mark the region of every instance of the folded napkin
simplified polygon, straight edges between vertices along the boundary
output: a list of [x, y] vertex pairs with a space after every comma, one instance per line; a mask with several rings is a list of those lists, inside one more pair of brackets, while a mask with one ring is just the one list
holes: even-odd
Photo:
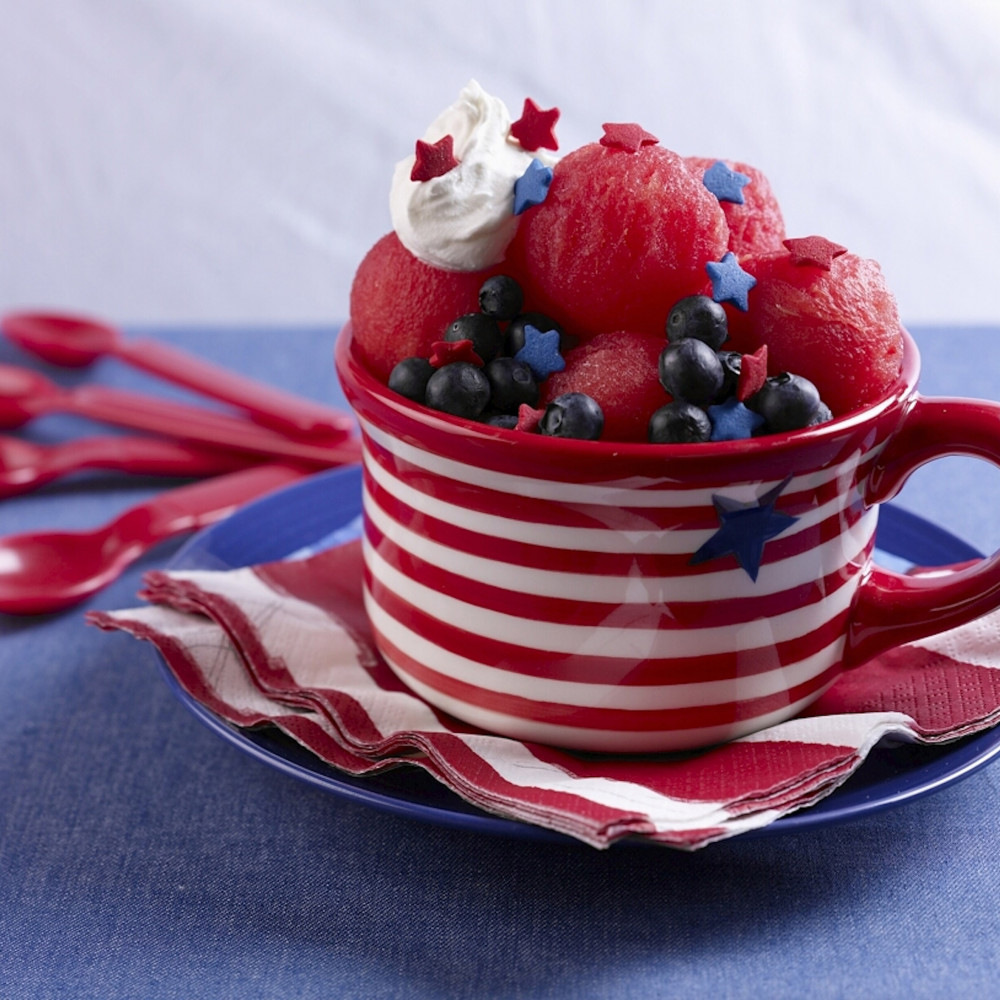
[[88, 620], [102, 628], [123, 630], [155, 644], [186, 692], [236, 727], [274, 725], [324, 761], [355, 776], [403, 764], [423, 768], [469, 802], [490, 813], [554, 829], [599, 848], [631, 835], [690, 850], [761, 826], [815, 803], [843, 784], [882, 738], [932, 743], [951, 741], [994, 725], [1000, 718], [1000, 613], [920, 643], [899, 648], [845, 675], [803, 716], [708, 751], [688, 756], [623, 757], [573, 753], [479, 732], [433, 710], [398, 681], [375, 651], [362, 604], [360, 544], [356, 540], [309, 557], [236, 570], [152, 572], [141, 595], [153, 606], [113, 612], [92, 612]]

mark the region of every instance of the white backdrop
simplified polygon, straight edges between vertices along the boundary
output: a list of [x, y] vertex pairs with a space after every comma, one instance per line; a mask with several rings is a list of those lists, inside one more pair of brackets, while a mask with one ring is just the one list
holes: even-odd
[[781, 201], [790, 235], [822, 234], [882, 263], [907, 322], [1000, 322], [1000, 2], [996, 0], [695, 0], [478, 0], [30, 0], [0, 0], [0, 309], [33, 306], [91, 312], [122, 322], [334, 322], [344, 317], [352, 272], [368, 247], [389, 228], [388, 187], [393, 165], [472, 76], [518, 114], [525, 96], [563, 112], [557, 130], [562, 152], [600, 136], [602, 121], [637, 121], [681, 154], [730, 157], [762, 168]]

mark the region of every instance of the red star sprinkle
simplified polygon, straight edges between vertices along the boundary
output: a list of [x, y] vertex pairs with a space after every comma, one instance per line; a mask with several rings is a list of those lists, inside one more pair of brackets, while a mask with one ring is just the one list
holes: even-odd
[[631, 153], [637, 152], [642, 146], [659, 144], [658, 138], [634, 123], [604, 123], [602, 126], [605, 132], [599, 142], [606, 147], [623, 149]]
[[744, 402], [762, 387], [767, 376], [767, 345], [763, 344], [754, 354], [744, 354], [741, 359], [741, 368], [736, 393], [736, 397], [739, 402]]
[[847, 248], [842, 246], [823, 237], [814, 235], [802, 238], [792, 238], [783, 240], [783, 245], [790, 251], [793, 265], [800, 266], [814, 266], [826, 270], [830, 270], [833, 259], [847, 252]]
[[423, 182], [445, 174], [460, 164], [455, 157], [453, 149], [453, 137], [449, 134], [442, 137], [438, 142], [430, 144], [418, 139], [415, 148], [415, 161], [409, 178], [413, 181]]
[[554, 127], [560, 115], [559, 109], [555, 108], [543, 111], [533, 100], [527, 98], [524, 102], [521, 118], [511, 125], [510, 133], [526, 151], [534, 151], [541, 148], [557, 150], [559, 146], [554, 134]]
[[463, 339], [456, 341], [437, 341], [432, 344], [432, 349], [429, 361], [432, 367], [437, 368], [456, 362], [467, 362], [480, 367], [484, 367], [484, 360], [474, 351], [472, 339]]
[[540, 422], [546, 411], [544, 408], [538, 409], [533, 408], [527, 404], [520, 404], [518, 411], [518, 420], [515, 430], [531, 433], [536, 433]]

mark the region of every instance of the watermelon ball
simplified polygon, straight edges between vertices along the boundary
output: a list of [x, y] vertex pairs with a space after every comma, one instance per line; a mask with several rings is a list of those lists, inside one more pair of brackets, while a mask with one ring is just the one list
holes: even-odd
[[693, 337], [703, 341], [714, 350], [718, 350], [728, 338], [728, 323], [726, 313], [722, 305], [705, 295], [694, 295], [686, 297], [674, 305], [669, 314], [666, 325], [667, 340], [672, 343], [688, 337]]
[[546, 201], [524, 213], [507, 256], [516, 261], [522, 281], [531, 282], [525, 293], [544, 310], [560, 318], [570, 330], [584, 337], [619, 329], [662, 334], [670, 306], [684, 296], [699, 291], [705, 282], [705, 262], [719, 260], [728, 247], [729, 231], [717, 198], [689, 171], [680, 156], [658, 145], [644, 145], [635, 153], [593, 142], [570, 153], [556, 164]]
[[[742, 259], [746, 255], [766, 253], [780, 250], [785, 236], [785, 226], [780, 206], [765, 175], [758, 169], [744, 163], [722, 160], [730, 169], [750, 178], [741, 190], [743, 203], [725, 200], [719, 202], [729, 228], [728, 249]], [[705, 157], [685, 157], [685, 163], [695, 177], [702, 182], [705, 172], [719, 160]]]
[[479, 293], [480, 310], [485, 314], [499, 320], [511, 320], [523, 309], [523, 293], [517, 281], [508, 275], [499, 274], [488, 278], [481, 287]]
[[481, 368], [468, 362], [455, 362], [437, 369], [427, 382], [424, 401], [428, 407], [456, 416], [471, 419], [477, 419], [486, 408], [490, 397], [489, 382]]
[[813, 383], [831, 412], [838, 416], [877, 401], [899, 376], [904, 346], [896, 303], [876, 262], [846, 252], [832, 260], [829, 270], [815, 266], [794, 264], [788, 252], [760, 258], [755, 262], [756, 285], [751, 294], [750, 324], [756, 345], [767, 343], [770, 370], [795, 372]]
[[649, 415], [664, 403], [664, 394], [657, 377], [658, 356], [663, 347], [663, 333], [646, 334], [629, 331], [615, 331], [598, 335], [565, 354], [566, 368], [549, 376], [542, 384], [541, 404], [545, 405], [560, 395], [569, 392], [582, 392], [595, 399], [602, 409], [605, 421], [604, 438], [609, 440], [630, 441], [646, 441]]
[[499, 355], [503, 346], [504, 338], [497, 321], [490, 316], [479, 313], [468, 313], [451, 322], [445, 331], [442, 339], [446, 342], [455, 343], [465, 340], [471, 341], [473, 350], [484, 363], [488, 363]]
[[600, 406], [594, 399], [583, 393], [571, 392], [559, 396], [549, 403], [539, 424], [540, 433], [549, 436], [587, 440], [597, 440], [601, 435], [604, 425], [604, 417]]
[[434, 342], [442, 339], [443, 332], [456, 317], [477, 310], [479, 290], [489, 272], [451, 272], [432, 267], [415, 258], [399, 241], [395, 233], [389, 233], [375, 244], [362, 261], [355, 275], [350, 294], [350, 312], [354, 344], [365, 364], [375, 376], [385, 381], [398, 361], [410, 356], [429, 356]]
[[671, 344], [663, 349], [658, 360], [659, 381], [664, 389], [672, 396], [697, 405], [708, 405], [719, 396], [725, 381], [722, 364], [717, 353], [702, 341], [696, 338], [686, 338]]
[[415, 356], [401, 360], [393, 368], [388, 379], [388, 388], [413, 401], [422, 403], [424, 401], [427, 383], [435, 370], [427, 358]]
[[651, 416], [648, 427], [648, 440], [652, 443], [697, 443], [709, 441], [712, 430], [712, 424], [706, 412], [693, 404], [680, 400], [676, 400], [657, 409]]

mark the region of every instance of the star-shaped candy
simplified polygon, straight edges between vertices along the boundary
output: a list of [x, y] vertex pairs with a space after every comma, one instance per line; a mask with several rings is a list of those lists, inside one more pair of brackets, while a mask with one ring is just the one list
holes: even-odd
[[545, 408], [534, 408], [527, 404], [521, 403], [518, 409], [518, 419], [515, 428], [516, 430], [529, 433], [538, 433], [539, 424], [546, 411]]
[[764, 343], [754, 354], [744, 354], [741, 359], [740, 374], [737, 382], [736, 399], [741, 402], [745, 401], [762, 387], [767, 376], [768, 350]]
[[832, 262], [835, 258], [847, 252], [847, 248], [823, 237], [814, 235], [800, 238], [791, 238], [783, 240], [783, 244], [790, 252], [793, 265], [802, 266], [813, 266], [830, 271]]
[[546, 166], [539, 159], [533, 159], [526, 169], [523, 175], [514, 183], [514, 215], [520, 215], [529, 208], [542, 203], [547, 196], [553, 175], [552, 169]]
[[740, 440], [752, 437], [755, 430], [764, 424], [765, 420], [761, 415], [749, 409], [739, 400], [731, 398], [724, 403], [711, 406], [707, 410], [712, 426], [710, 441]]
[[462, 339], [455, 341], [435, 341], [432, 345], [429, 362], [436, 369], [455, 362], [467, 362], [480, 367], [484, 367], [484, 360], [475, 352], [472, 339]]
[[750, 182], [751, 178], [747, 175], [729, 168], [723, 161], [718, 160], [707, 169], [703, 176], [703, 182], [706, 188], [720, 200], [740, 204], [744, 203], [742, 188]]
[[631, 153], [637, 152], [642, 146], [659, 144], [659, 139], [635, 123], [603, 123], [604, 134], [600, 140], [601, 144], [607, 147], [623, 149]]
[[735, 254], [728, 251], [719, 262], [707, 262], [706, 270], [711, 280], [713, 292], [712, 298], [717, 302], [729, 302], [743, 311], [748, 311], [748, 293], [757, 283], [756, 278], [742, 269]]
[[783, 532], [799, 519], [774, 509], [777, 499], [790, 480], [789, 475], [783, 481], [760, 497], [755, 503], [748, 503], [714, 494], [713, 501], [720, 523], [720, 528], [691, 558], [691, 564], [697, 564], [732, 553], [751, 580], [756, 581], [762, 560], [765, 543]]
[[559, 146], [554, 134], [554, 127], [560, 115], [558, 108], [543, 110], [528, 97], [524, 102], [521, 118], [510, 125], [510, 133], [526, 151], [534, 151], [541, 148], [557, 150]]
[[417, 182], [427, 181], [447, 173], [460, 164], [454, 154], [454, 139], [449, 133], [433, 144], [417, 140], [415, 148], [415, 159], [410, 176], [411, 180]]
[[559, 351], [560, 334], [558, 330], [541, 331], [528, 323], [524, 328], [525, 340], [524, 345], [514, 356], [516, 360], [527, 364], [538, 381], [542, 381], [555, 372], [565, 370], [566, 363]]

